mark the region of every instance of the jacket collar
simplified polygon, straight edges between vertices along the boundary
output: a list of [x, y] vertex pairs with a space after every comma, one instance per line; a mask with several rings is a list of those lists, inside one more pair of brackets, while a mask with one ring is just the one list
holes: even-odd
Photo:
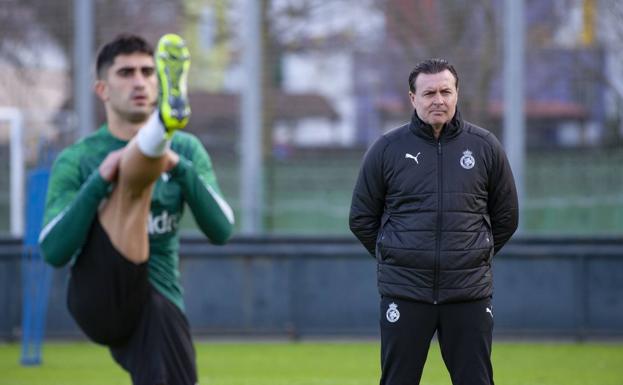
[[[420, 119], [415, 110], [414, 109], [409, 127], [409, 128], [414, 134], [428, 140], [434, 141], [435, 139], [432, 126], [430, 124], [426, 123]], [[444, 141], [454, 138], [462, 131], [463, 123], [458, 108], [457, 109], [451, 121], [445, 124], [441, 132], [440, 139]]]

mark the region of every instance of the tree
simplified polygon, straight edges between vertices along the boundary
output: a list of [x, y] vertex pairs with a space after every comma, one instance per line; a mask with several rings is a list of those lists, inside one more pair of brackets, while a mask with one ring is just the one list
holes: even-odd
[[398, 65], [387, 64], [392, 71], [404, 75], [399, 78], [390, 77], [393, 81], [390, 86], [394, 89], [404, 90], [406, 104], [407, 77], [412, 67], [418, 62], [426, 58], [437, 57], [445, 58], [455, 65], [460, 77], [460, 108], [466, 118], [476, 123], [488, 126], [488, 104], [492, 81], [500, 64], [499, 40], [501, 35], [493, 0], [461, 0], [442, 2], [427, 0], [389, 0], [379, 1], [378, 5], [383, 8], [387, 19], [387, 43], [384, 48], [388, 62], [402, 63]]
[[[0, 52], [3, 58], [19, 69], [33, 64], [25, 61], [18, 48], [27, 50], [34, 55], [42, 56], [46, 51], [39, 46], [52, 43], [60, 48], [68, 66], [69, 74], [73, 73], [74, 8], [74, 2], [83, 0], [5, 0], [0, 13], [0, 22], [3, 39], [0, 44]], [[172, 1], [158, 0], [92, 0], [94, 4], [94, 45], [95, 49], [121, 32], [137, 33], [143, 35], [150, 41], [155, 41], [165, 31], [175, 31], [180, 11], [181, 0]], [[42, 62], [42, 57], [37, 59], [28, 58], [32, 62]], [[72, 104], [71, 99], [72, 95], [68, 94], [68, 107]]]

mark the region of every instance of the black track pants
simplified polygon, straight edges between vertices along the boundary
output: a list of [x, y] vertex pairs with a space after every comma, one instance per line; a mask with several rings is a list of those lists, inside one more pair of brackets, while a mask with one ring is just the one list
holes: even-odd
[[380, 305], [381, 352], [382, 375], [380, 385], [417, 385], [420, 381], [432, 337], [437, 332], [443, 359], [451, 377], [453, 385], [494, 385], [491, 360], [493, 316], [490, 298], [469, 302], [436, 305], [383, 297]]

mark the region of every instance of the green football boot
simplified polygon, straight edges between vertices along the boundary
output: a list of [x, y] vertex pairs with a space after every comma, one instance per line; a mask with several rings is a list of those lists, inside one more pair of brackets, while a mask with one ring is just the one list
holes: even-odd
[[182, 129], [187, 125], [191, 112], [187, 94], [187, 81], [190, 64], [190, 53], [184, 41], [180, 36], [173, 34], [166, 34], [159, 39], [155, 54], [155, 60], [156, 68], [159, 84], [159, 92], [158, 105], [160, 118], [166, 130], [167, 138], [171, 138], [176, 130]]

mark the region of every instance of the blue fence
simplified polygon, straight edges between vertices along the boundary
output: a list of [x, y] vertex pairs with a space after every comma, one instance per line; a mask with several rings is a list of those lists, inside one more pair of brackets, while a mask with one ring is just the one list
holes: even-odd
[[[225, 247], [210, 246], [202, 238], [182, 237], [181, 266], [187, 312], [195, 335], [262, 335], [300, 337], [323, 336], [377, 336], [379, 314], [376, 284], [376, 263], [353, 238], [255, 238], [236, 239]], [[514, 239], [494, 260], [495, 289], [494, 306], [496, 335], [564, 336], [577, 338], [623, 336], [623, 239]], [[17, 339], [20, 334], [20, 305], [19, 243], [6, 238], [0, 241], [0, 312], [0, 339]], [[82, 337], [67, 312], [65, 303], [67, 269], [54, 270], [49, 300], [46, 337]]]

